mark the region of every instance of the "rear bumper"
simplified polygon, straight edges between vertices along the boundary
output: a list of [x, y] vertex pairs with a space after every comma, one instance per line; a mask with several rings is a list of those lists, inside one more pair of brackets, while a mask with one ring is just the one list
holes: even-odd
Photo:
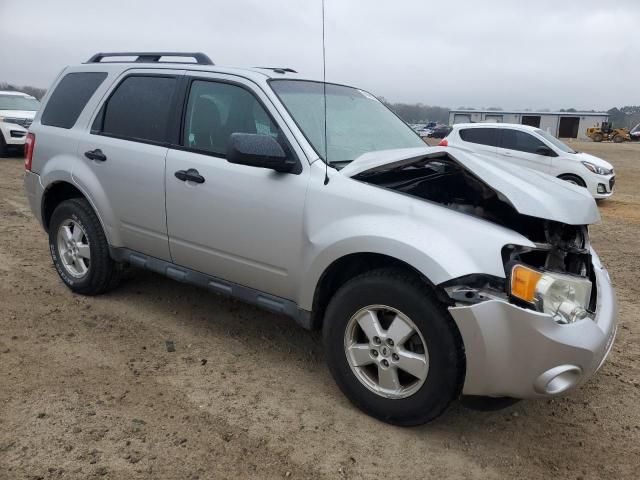
[[26, 170], [24, 180], [25, 189], [31, 210], [36, 218], [42, 223], [42, 216], [41, 212], [42, 204], [42, 198], [44, 191], [44, 189], [41, 183], [39, 175]]
[[587, 319], [568, 325], [559, 325], [549, 315], [529, 310], [498, 300], [491, 300], [471, 306], [453, 307], [449, 309], [461, 333], [466, 348], [467, 370], [463, 393], [468, 395], [503, 396], [518, 398], [539, 398], [559, 395], [583, 383], [599, 369], [611, 349], [617, 329], [617, 305], [614, 291], [606, 269], [595, 266], [598, 292], [596, 320]]

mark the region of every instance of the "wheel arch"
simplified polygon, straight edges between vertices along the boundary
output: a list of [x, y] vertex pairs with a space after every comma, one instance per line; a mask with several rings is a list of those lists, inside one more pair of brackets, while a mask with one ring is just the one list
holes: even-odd
[[564, 173], [557, 175], [557, 179], [558, 178], [565, 181], [571, 178], [572, 178], [578, 181], [582, 187], [586, 187], [587, 184], [585, 180], [579, 175], [575, 173], [571, 172], [566, 172], [568, 173]]
[[317, 281], [313, 294], [310, 323], [311, 329], [316, 330], [322, 327], [325, 311], [330, 300], [340, 287], [352, 278], [366, 272], [386, 268], [392, 268], [404, 271], [422, 282], [425, 286], [433, 291], [439, 300], [447, 302], [448, 298], [443, 289], [438, 287], [426, 276], [417, 269], [405, 261], [390, 255], [372, 252], [359, 252], [347, 254], [336, 259], [325, 268]]

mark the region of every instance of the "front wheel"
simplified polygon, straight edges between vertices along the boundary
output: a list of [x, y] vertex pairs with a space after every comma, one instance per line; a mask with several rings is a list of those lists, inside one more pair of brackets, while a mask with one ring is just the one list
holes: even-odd
[[49, 227], [49, 246], [54, 265], [61, 279], [74, 292], [86, 295], [95, 295], [108, 291], [117, 285], [121, 277], [122, 265], [116, 263], [110, 257], [107, 241], [98, 218], [88, 202], [80, 197], [61, 202], [55, 209], [52, 215]]
[[564, 174], [557, 177], [570, 183], [581, 187], [586, 188], [586, 183], [579, 176], [571, 174]]
[[455, 324], [446, 309], [435, 297], [427, 285], [411, 275], [397, 270], [382, 269], [363, 274], [354, 278], [341, 287], [329, 303], [324, 320], [323, 335], [329, 368], [336, 382], [343, 392], [356, 406], [380, 420], [397, 425], [416, 425], [425, 423], [439, 416], [461, 393], [465, 372], [465, 355], [460, 335]]

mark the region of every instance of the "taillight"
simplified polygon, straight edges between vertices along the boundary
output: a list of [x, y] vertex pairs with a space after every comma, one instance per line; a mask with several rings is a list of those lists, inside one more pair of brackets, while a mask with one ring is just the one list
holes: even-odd
[[444, 147], [448, 146], [448, 140], [445, 138], [443, 138], [438, 144], [438, 146], [440, 146]]
[[35, 135], [32, 133], [28, 133], [25, 140], [24, 157], [25, 170], [31, 171], [32, 167], [32, 159], [35, 146]]

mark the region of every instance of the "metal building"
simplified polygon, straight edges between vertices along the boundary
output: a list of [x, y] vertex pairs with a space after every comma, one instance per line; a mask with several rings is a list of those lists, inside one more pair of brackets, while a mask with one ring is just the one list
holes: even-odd
[[604, 112], [548, 112], [514, 111], [476, 110], [451, 110], [449, 114], [449, 124], [476, 122], [492, 122], [521, 124], [534, 126], [546, 131], [559, 138], [575, 138], [587, 141], [586, 128], [599, 125], [604, 121], [608, 121], [608, 114]]

